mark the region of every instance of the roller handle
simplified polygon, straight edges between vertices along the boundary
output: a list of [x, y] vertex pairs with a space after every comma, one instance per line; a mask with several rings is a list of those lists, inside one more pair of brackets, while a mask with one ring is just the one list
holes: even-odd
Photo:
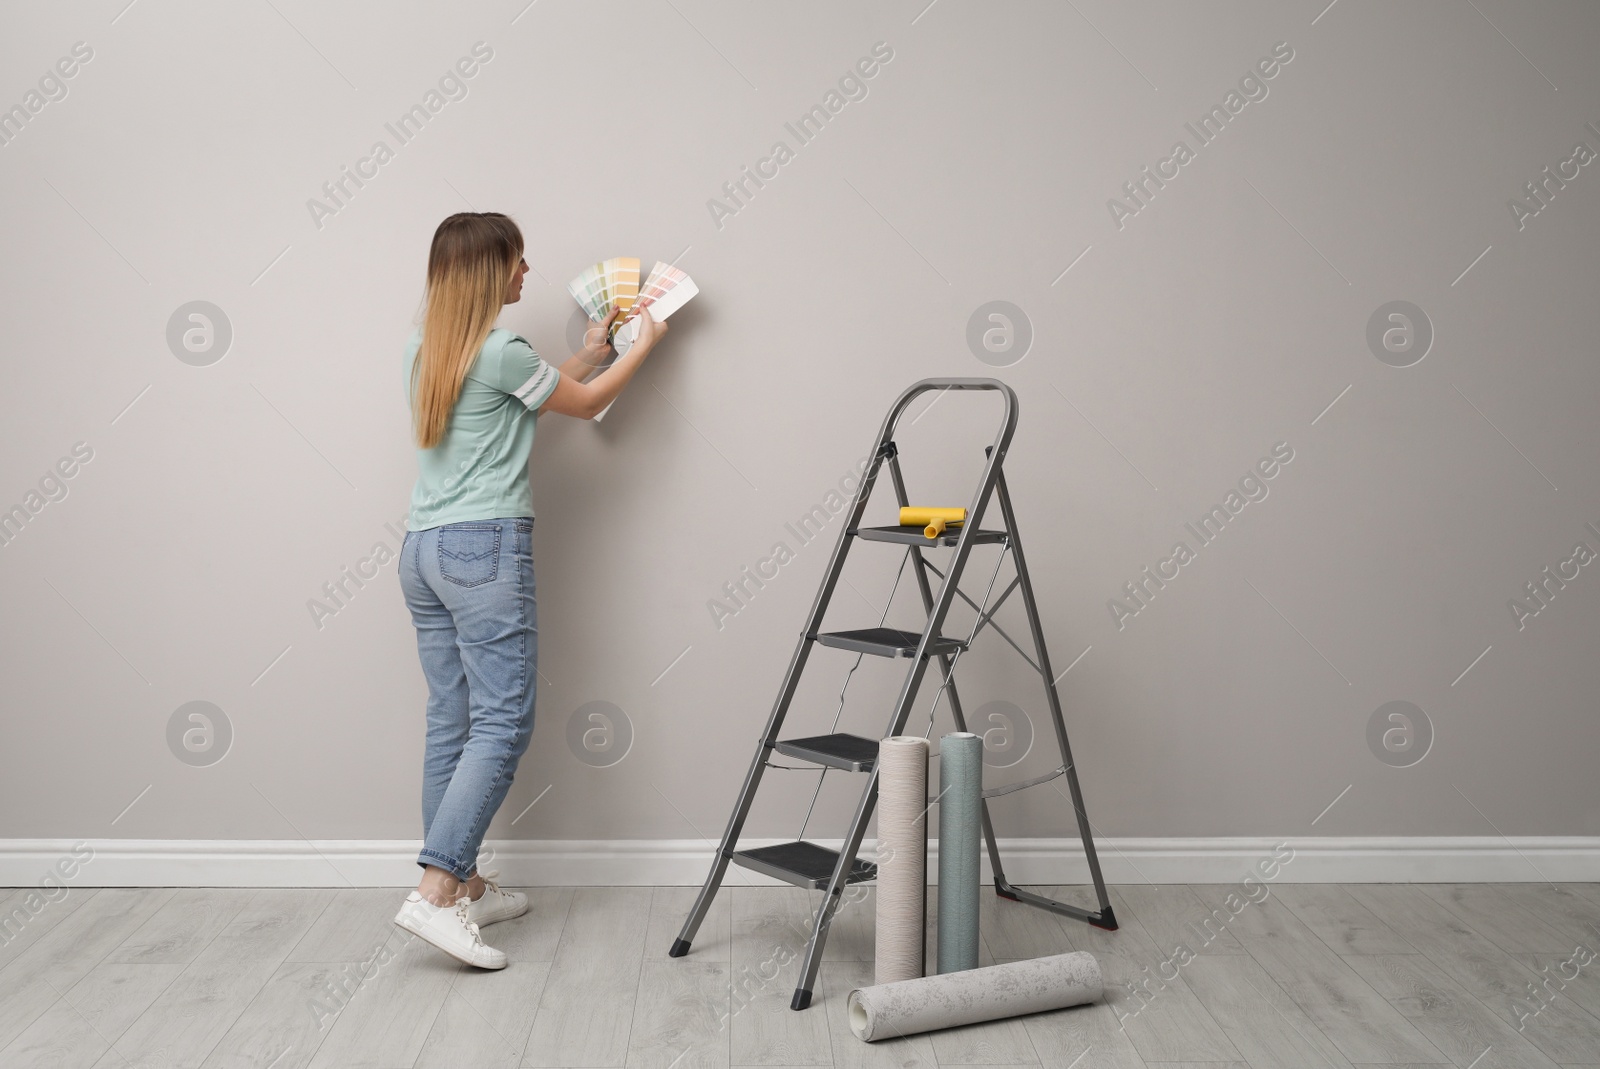
[[903, 526], [924, 526], [924, 536], [930, 540], [936, 539], [943, 533], [947, 526], [963, 523], [965, 519], [966, 509], [959, 507], [922, 507], [904, 506], [900, 509], [899, 524]]

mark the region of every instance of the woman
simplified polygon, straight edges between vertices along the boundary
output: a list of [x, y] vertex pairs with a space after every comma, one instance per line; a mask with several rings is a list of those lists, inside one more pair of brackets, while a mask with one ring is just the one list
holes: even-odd
[[481, 942], [479, 926], [523, 914], [527, 896], [503, 891], [475, 866], [480, 844], [509, 787], [533, 731], [538, 631], [530, 537], [534, 516], [527, 474], [537, 415], [548, 411], [590, 420], [618, 395], [667, 329], [642, 309], [636, 344], [590, 382], [584, 381], [610, 350], [606, 338], [617, 313], [589, 332], [581, 351], [556, 368], [543, 361], [523, 338], [505, 329], [492, 329], [502, 305], [518, 302], [527, 267], [521, 230], [501, 213], [459, 213], [439, 224], [430, 249], [423, 320], [404, 352], [404, 371], [419, 465], [399, 566], [401, 586], [417, 632], [419, 656], [429, 689], [422, 800], [424, 845], [418, 857], [422, 878], [395, 918], [395, 923], [467, 964], [489, 969], [505, 968], [506, 954]]

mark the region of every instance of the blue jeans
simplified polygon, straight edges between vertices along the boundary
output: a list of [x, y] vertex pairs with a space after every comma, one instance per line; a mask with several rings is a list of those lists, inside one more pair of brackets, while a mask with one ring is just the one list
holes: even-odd
[[429, 688], [422, 796], [424, 843], [417, 863], [441, 868], [463, 880], [474, 872], [478, 851], [489, 825], [510, 788], [519, 759], [527, 749], [533, 729], [536, 684], [537, 624], [530, 517], [511, 517], [449, 524], [404, 535], [399, 565], [400, 583], [416, 630], [420, 662]]

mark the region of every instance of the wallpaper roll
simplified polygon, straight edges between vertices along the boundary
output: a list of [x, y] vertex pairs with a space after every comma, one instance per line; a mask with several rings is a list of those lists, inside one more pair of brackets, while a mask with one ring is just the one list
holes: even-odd
[[851, 990], [847, 1002], [850, 1025], [857, 1037], [868, 1042], [1095, 1002], [1102, 996], [1103, 980], [1097, 960], [1088, 952], [1073, 952]]
[[940, 770], [938, 886], [937, 971], [941, 975], [978, 967], [979, 899], [983, 738], [971, 732], [951, 732], [940, 737]]
[[878, 761], [879, 776], [878, 859], [876, 900], [875, 983], [883, 984], [925, 975], [926, 886], [926, 835], [928, 740], [918, 736], [898, 736], [881, 739]]

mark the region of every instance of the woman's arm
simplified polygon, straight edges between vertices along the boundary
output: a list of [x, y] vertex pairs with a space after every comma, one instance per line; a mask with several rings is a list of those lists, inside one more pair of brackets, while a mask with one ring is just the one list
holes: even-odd
[[584, 353], [574, 355], [560, 365], [557, 370], [564, 376], [569, 376], [580, 382], [584, 381], [596, 370], [598, 365], [585, 358]]
[[622, 391], [666, 329], [666, 325], [653, 319], [647, 310], [641, 310], [639, 317], [641, 321], [638, 338], [626, 354], [622, 355], [591, 382], [585, 382], [565, 372], [570, 360], [558, 369], [561, 373], [557, 386], [549, 398], [538, 410], [539, 415], [549, 411], [588, 420], [604, 410]]

